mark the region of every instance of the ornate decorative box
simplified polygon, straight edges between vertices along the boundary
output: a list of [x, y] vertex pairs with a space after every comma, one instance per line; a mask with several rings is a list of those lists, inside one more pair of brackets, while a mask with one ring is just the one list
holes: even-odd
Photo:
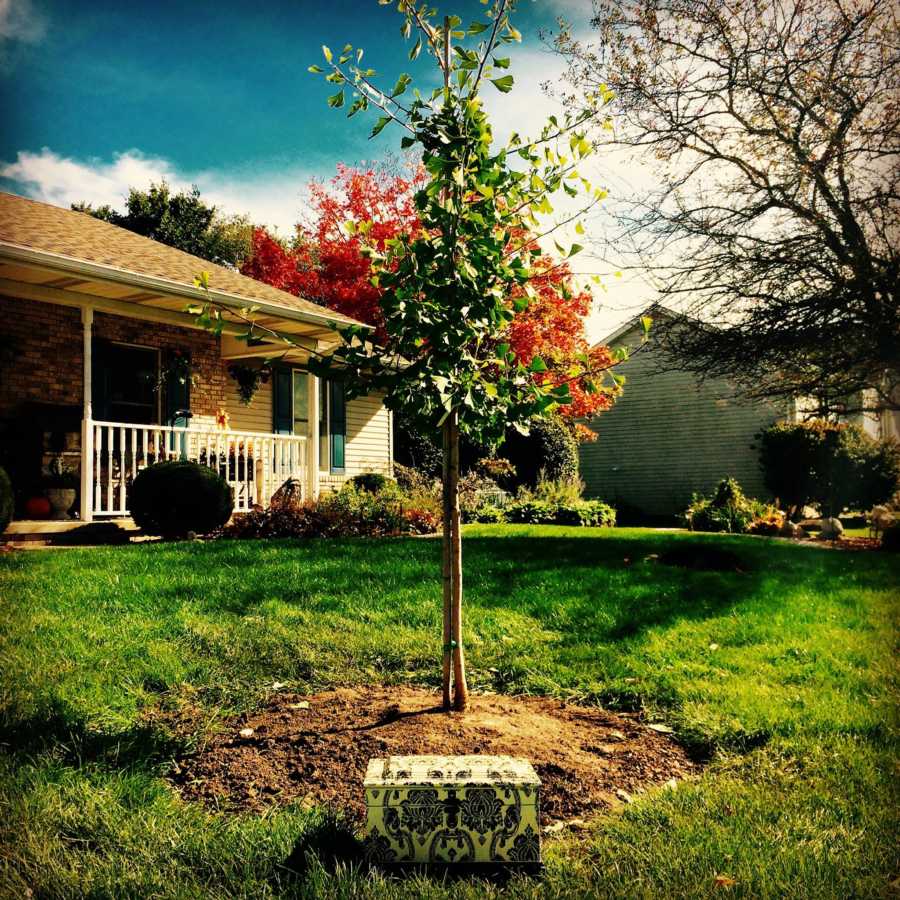
[[395, 756], [370, 761], [364, 782], [367, 816], [365, 843], [367, 859], [376, 864], [407, 863], [487, 863], [540, 864], [540, 851], [538, 815], [539, 780], [529, 761], [507, 756]]

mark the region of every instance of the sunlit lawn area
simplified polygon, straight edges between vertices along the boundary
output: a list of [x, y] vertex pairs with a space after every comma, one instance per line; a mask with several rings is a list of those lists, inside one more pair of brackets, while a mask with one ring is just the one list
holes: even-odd
[[[277, 680], [300, 692], [359, 682], [439, 684], [440, 542], [426, 539], [290, 542], [217, 542], [0, 555], [0, 657], [3, 748], [0, 757], [0, 896], [72, 897], [313, 896], [721, 896], [866, 897], [886, 895], [897, 874], [897, 633], [900, 560], [878, 552], [843, 552], [758, 538], [697, 536], [651, 531], [488, 526], [469, 528], [464, 541], [468, 649], [473, 688], [558, 695], [577, 702], [645, 712], [711, 759], [700, 780], [644, 795], [620, 811], [601, 813], [587, 830], [546, 840], [547, 872], [542, 880], [515, 879], [505, 887], [470, 881], [447, 884], [419, 877], [400, 881], [318, 861], [336, 826], [319, 811], [287, 806], [265, 815], [215, 813], [181, 800], [162, 778], [183, 740], [146, 725], [149, 710], [189, 704], [202, 710], [209, 729], [225, 714], [254, 707]], [[727, 548], [742, 557], [744, 572], [708, 572], [665, 566], [651, 556], [688, 543]], [[299, 874], [283, 866], [288, 857], [305, 858], [309, 865]]]

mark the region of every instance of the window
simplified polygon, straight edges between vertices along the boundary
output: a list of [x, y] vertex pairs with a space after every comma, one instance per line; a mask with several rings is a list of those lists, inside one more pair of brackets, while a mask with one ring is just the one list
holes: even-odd
[[93, 350], [93, 398], [94, 418], [101, 420], [133, 424], [159, 424], [159, 386], [160, 368], [159, 351], [145, 347], [101, 341], [96, 341]]
[[346, 406], [344, 388], [340, 382], [324, 381], [321, 385], [319, 405], [319, 469], [341, 474], [345, 471], [346, 429]]
[[[344, 390], [342, 383], [320, 380], [319, 405], [316, 418], [319, 435], [319, 469], [335, 473], [344, 473], [346, 463], [346, 407]], [[309, 406], [309, 373], [304, 370], [282, 366], [275, 369], [273, 380], [273, 429], [275, 433], [284, 434], [306, 435], [310, 433], [311, 418]]]

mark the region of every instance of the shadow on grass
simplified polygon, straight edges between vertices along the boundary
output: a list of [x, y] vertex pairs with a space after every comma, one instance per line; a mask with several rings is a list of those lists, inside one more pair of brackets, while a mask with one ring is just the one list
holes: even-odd
[[[541, 618], [552, 593], [568, 602], [567, 611], [579, 628], [572, 639], [583, 640], [582, 626], [597, 640], [616, 640], [636, 636], [648, 628], [668, 623], [677, 618], [707, 618], [756, 594], [764, 572], [770, 576], [780, 561], [765, 560], [762, 547], [730, 546], [716, 554], [716, 545], [704, 537], [711, 565], [705, 565], [702, 552], [693, 568], [666, 566], [644, 559], [686, 541], [697, 543], [697, 537], [662, 533], [645, 538], [617, 537], [613, 531], [600, 536], [568, 537], [551, 534], [530, 536], [472, 536], [464, 539], [464, 570], [471, 574], [466, 590], [467, 602], [485, 609], [513, 608]], [[325, 611], [347, 608], [355, 595], [390, 605], [394, 591], [413, 595], [432, 584], [436, 598], [440, 595], [440, 542], [394, 538], [248, 542], [230, 541], [204, 546], [205, 566], [217, 560], [243, 563], [247, 577], [216, 599], [216, 608], [241, 617], [270, 600]], [[160, 594], [175, 598], [181, 589], [177, 584], [163, 588]], [[300, 564], [301, 574], [285, 579], [285, 568]], [[728, 571], [718, 571], [720, 555], [729, 557]], [[197, 561], [192, 560], [185, 572], [193, 575]], [[265, 550], [254, 558], [254, 546]], [[390, 576], [389, 586], [384, 583], [384, 573]]]
[[54, 700], [45, 710], [24, 719], [0, 722], [0, 744], [15, 753], [33, 757], [51, 749], [63, 763], [77, 766], [96, 764], [118, 769], [147, 768], [163, 764], [186, 751], [186, 742], [156, 726], [137, 724], [119, 732], [107, 732], [90, 727], [86, 721], [60, 701]]
[[458, 881], [504, 886], [516, 875], [540, 876], [544, 869], [539, 865], [522, 866], [507, 864], [390, 864], [380, 865], [366, 859], [364, 847], [345, 818], [339, 814], [329, 811], [306, 829], [280, 867], [279, 881], [302, 882], [316, 865], [331, 876], [347, 869], [356, 869], [366, 872], [375, 872], [387, 878], [415, 876], [437, 884]]

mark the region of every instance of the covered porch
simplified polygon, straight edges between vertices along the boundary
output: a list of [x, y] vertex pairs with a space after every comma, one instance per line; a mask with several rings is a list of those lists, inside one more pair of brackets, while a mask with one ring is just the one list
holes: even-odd
[[[337, 326], [350, 320], [232, 272], [70, 211], [7, 197], [10, 206], [22, 204], [24, 218], [0, 218], [0, 315], [6, 322], [0, 344], [0, 426], [5, 462], [12, 444], [45, 475], [50, 461], [61, 461], [77, 482], [77, 501], [68, 514], [84, 523], [128, 516], [130, 485], [147, 465], [170, 459], [188, 459], [217, 470], [232, 486], [236, 513], [266, 504], [286, 479], [300, 480], [307, 497], [317, 497], [323, 480], [320, 417], [320, 379], [305, 371], [311, 354], [328, 354], [338, 343]], [[230, 400], [228, 366], [252, 365], [275, 358], [292, 373], [288, 423], [258, 421], [272, 430], [229, 426], [226, 408]], [[138, 241], [142, 266], [151, 252], [161, 257], [152, 267], [174, 272], [168, 277], [25, 245], [25, 239], [46, 239], [40, 220], [27, 232], [31, 207], [123, 241], [123, 255]], [[189, 308], [207, 297], [187, 279], [212, 268], [210, 295], [223, 314], [220, 334], [201, 328]], [[193, 397], [172, 379], [171, 350], [183, 347], [192, 361]], [[156, 361], [146, 389], [126, 391], [143, 359]], [[260, 327], [251, 341], [245, 340], [249, 307]]]

